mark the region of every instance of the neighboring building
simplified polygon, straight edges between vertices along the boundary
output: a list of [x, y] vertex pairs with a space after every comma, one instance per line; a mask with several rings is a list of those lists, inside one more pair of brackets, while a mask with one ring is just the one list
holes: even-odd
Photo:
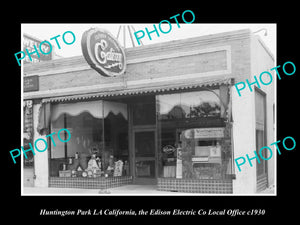
[[[141, 184], [157, 184], [157, 190], [201, 193], [250, 194], [256, 193], [275, 183], [275, 157], [258, 164], [252, 159], [253, 167], [245, 165], [240, 173], [235, 166], [234, 159], [241, 156], [250, 155], [261, 146], [266, 146], [275, 141], [274, 125], [275, 84], [265, 86], [252, 92], [245, 90], [240, 98], [233, 85], [247, 79], [253, 82], [253, 76], [274, 67], [274, 58], [257, 35], [253, 34], [247, 29], [125, 49], [127, 67], [123, 75], [112, 77], [101, 76], [98, 72], [91, 68], [83, 56], [59, 59], [41, 63], [24, 65], [24, 77], [34, 80], [32, 90], [24, 93], [24, 100], [31, 100], [33, 104], [33, 140], [45, 138], [49, 144], [48, 150], [42, 153], [36, 152], [34, 161], [35, 187], [107, 188], [130, 183]], [[92, 171], [85, 177], [81, 177], [93, 152], [100, 158], [102, 174], [97, 174]], [[55, 146], [46, 135], [57, 131], [66, 127], [73, 135], [68, 143], [62, 143], [54, 135]], [[116, 161], [121, 160], [122, 176], [114, 176], [110, 169], [113, 165], [112, 159]]]
[[[55, 46], [52, 45], [52, 50], [50, 54], [46, 55], [39, 53], [39, 58], [37, 54], [31, 54], [32, 62], [29, 58], [27, 54], [26, 55], [23, 61], [24, 61], [24, 64], [30, 63], [34, 63], [52, 60], [62, 58], [62, 57], [56, 54], [55, 51]], [[27, 48], [28, 52], [32, 52], [35, 50], [34, 47], [35, 45], [39, 50], [39, 46], [41, 42], [43, 42], [44, 41], [40, 39], [28, 34], [24, 33], [23, 36], [23, 52], [27, 52], [26, 51]], [[50, 47], [46, 44], [44, 43], [41, 48], [44, 53], [51, 51], [49, 49]]]
[[[32, 143], [33, 133], [33, 124], [32, 103], [31, 99], [23, 102], [23, 145], [25, 149], [29, 149], [29, 143], [33, 144]], [[34, 185], [34, 179], [33, 181], [34, 173], [34, 159], [33, 155], [30, 151], [27, 158], [23, 157], [24, 161], [23, 162], [24, 169], [23, 178], [24, 182], [24, 186], [28, 186], [30, 187]], [[40, 54], [40, 58], [35, 54], [31, 54], [32, 60], [31, 62], [27, 54], [24, 60], [24, 64], [33, 63], [37, 63], [50, 60], [62, 58], [62, 57], [56, 54], [53, 48], [51, 54], [47, 55]], [[42, 41], [39, 39], [31, 35], [24, 33], [23, 36], [23, 50], [25, 53], [27, 48], [29, 52], [35, 51], [34, 46], [38, 47]], [[49, 47], [47, 44], [43, 44], [42, 49], [45, 52], [49, 52]], [[25, 81], [27, 86], [31, 86], [32, 84], [30, 79]], [[28, 90], [31, 91], [30, 87]], [[51, 47], [54, 48], [54, 46]]]

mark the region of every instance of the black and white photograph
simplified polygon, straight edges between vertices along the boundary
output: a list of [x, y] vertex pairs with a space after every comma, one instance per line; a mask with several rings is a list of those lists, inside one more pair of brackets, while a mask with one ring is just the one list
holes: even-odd
[[97, 14], [84, 18], [80, 13], [68, 18], [62, 15], [54, 19], [30, 16], [16, 17], [12, 29], [15, 35], [9, 41], [5, 67], [9, 68], [9, 73], [3, 73], [3, 86], [12, 87], [4, 91], [5, 108], [3, 117], [8, 123], [3, 148], [6, 157], [3, 182], [8, 184], [4, 193], [13, 205], [3, 213], [10, 217], [18, 215], [34, 223], [90, 223], [94, 221], [99, 224], [137, 223], [184, 223], [195, 224], [220, 222], [224, 224], [269, 222], [284, 217], [295, 217], [299, 207], [291, 205], [297, 196], [297, 159], [296, 138], [298, 123], [296, 100], [297, 83], [296, 35], [292, 19], [288, 22], [279, 17], [259, 16], [253, 12], [253, 17], [235, 15], [222, 17], [216, 13], [208, 17], [201, 13], [209, 8], [172, 7], [168, 10], [151, 11], [141, 8], [135, 13], [118, 14], [114, 6], [110, 9], [102, 7]]
[[[179, 25], [165, 21], [159, 24], [22, 24], [23, 48], [18, 60], [23, 64], [23, 142], [24, 149], [38, 149], [33, 156], [32, 150], [22, 154], [23, 175], [22, 194], [27, 195], [59, 194], [64, 195], [91, 195], [95, 194], [120, 195], [276, 195], [276, 151], [261, 148], [276, 142], [276, 90], [273, 79], [275, 72], [269, 69], [276, 67], [276, 24], [202, 24], [184, 23]], [[293, 69], [290, 64], [285, 66], [289, 69]], [[35, 53], [35, 45], [39, 48]]]

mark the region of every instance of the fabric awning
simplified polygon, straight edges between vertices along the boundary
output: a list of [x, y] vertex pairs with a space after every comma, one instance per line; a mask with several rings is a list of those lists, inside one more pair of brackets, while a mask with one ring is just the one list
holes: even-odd
[[64, 96], [45, 98], [41, 101], [45, 103], [48, 102], [63, 102], [85, 100], [91, 100], [96, 99], [107, 98], [117, 96], [130, 96], [142, 94], [159, 93], [192, 89], [204, 87], [210, 87], [222, 85], [222, 84], [227, 85], [233, 85], [234, 81], [233, 78], [218, 78], [213, 76], [211, 77], [204, 77], [199, 81], [195, 80], [187, 82], [161, 82], [158, 84], [151, 84], [133, 85], [112, 90], [107, 88], [106, 89], [102, 89], [97, 92], [93, 93], [68, 95], [69, 96]]

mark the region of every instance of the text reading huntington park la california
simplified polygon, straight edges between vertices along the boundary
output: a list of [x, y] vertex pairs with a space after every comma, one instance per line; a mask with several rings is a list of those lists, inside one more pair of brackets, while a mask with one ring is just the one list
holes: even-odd
[[[254, 156], [249, 157], [248, 153], [247, 155], [246, 153], [246, 158], [245, 157], [241, 157], [235, 158], [235, 162], [237, 166], [239, 171], [241, 171], [241, 166], [245, 164], [247, 159], [251, 168], [253, 165], [251, 161], [255, 159], [256, 159], [259, 164], [260, 164], [262, 159], [266, 161], [271, 159], [273, 155], [272, 149], [268, 146], [263, 146], [265, 147], [260, 148], [257, 155], [257, 151], [253, 151], [254, 155]], [[255, 82], [251, 83], [250, 84], [248, 79], [246, 79], [246, 82], [251, 93], [253, 90], [251, 86], [256, 84], [256, 87], [261, 88], [260, 83], [267, 86], [271, 84], [273, 80], [272, 74], [268, 71], [263, 71], [259, 76], [259, 82], [256, 76], [254, 76], [254, 78]], [[285, 75], [290, 76], [296, 73], [296, 67], [294, 63], [290, 61], [288, 61], [283, 64], [282, 69]], [[289, 151], [295, 149], [296, 145], [296, 142], [294, 138], [290, 136], [286, 136], [282, 141], [282, 144], [285, 149]], [[240, 91], [246, 88], [246, 86], [245, 82], [240, 82], [235, 84], [235, 87], [237, 91], [239, 96], [241, 97], [241, 95]], [[277, 75], [278, 79], [281, 80], [280, 72], [278, 70], [281, 66], [279, 65], [275, 67], [270, 69], [270, 71], [275, 70]], [[281, 152], [277, 144], [281, 142], [279, 139], [278, 141], [271, 143], [270, 146], [274, 145], [277, 150], [279, 155], [281, 155]], [[262, 153], [263, 149], [269, 151], [269, 157], [264, 157]], [[289, 146], [287, 148], [286, 142], [288, 141], [289, 142]], [[268, 80], [265, 79], [267, 78]]]

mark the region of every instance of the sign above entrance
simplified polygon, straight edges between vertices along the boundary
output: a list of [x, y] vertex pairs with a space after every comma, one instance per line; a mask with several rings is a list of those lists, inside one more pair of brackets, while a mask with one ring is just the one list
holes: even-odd
[[90, 66], [102, 75], [110, 77], [117, 76], [123, 74], [126, 68], [126, 64], [125, 53], [123, 49], [115, 38], [107, 31], [102, 29], [96, 28], [91, 28], [83, 33], [81, 42], [81, 46], [83, 54], [86, 60]]

